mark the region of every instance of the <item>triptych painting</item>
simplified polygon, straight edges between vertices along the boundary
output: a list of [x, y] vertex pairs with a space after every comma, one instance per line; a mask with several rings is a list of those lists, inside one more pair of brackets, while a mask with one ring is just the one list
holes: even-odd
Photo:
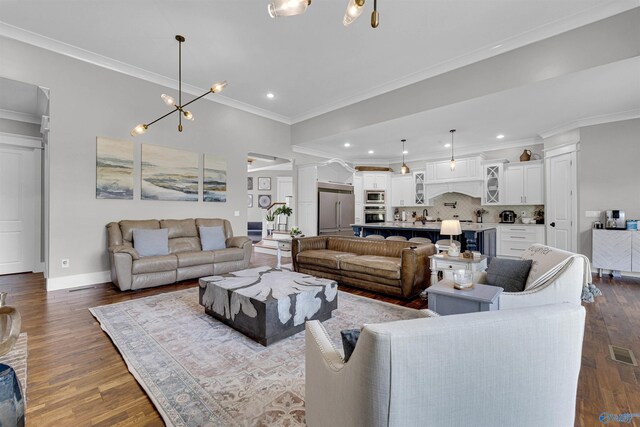
[[[142, 200], [185, 201], [199, 201], [198, 193], [200, 180], [199, 162], [201, 155], [195, 152], [144, 144], [141, 147], [140, 175], [141, 181], [140, 192]], [[134, 145], [130, 142], [98, 137], [96, 151], [96, 199], [133, 199], [134, 187]], [[208, 202], [226, 202], [227, 188], [227, 166], [225, 158], [205, 153], [203, 172], [203, 201]]]

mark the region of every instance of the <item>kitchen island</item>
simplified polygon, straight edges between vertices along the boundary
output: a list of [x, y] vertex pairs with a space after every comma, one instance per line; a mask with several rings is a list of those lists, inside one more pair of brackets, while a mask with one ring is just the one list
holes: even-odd
[[[449, 239], [450, 236], [440, 234], [441, 222], [427, 222], [423, 224], [420, 222], [399, 222], [389, 222], [369, 224], [352, 224], [352, 228], [355, 236], [365, 237], [369, 235], [376, 234], [384, 237], [395, 236], [403, 236], [409, 239], [413, 237], [425, 237], [430, 239], [434, 244], [437, 240], [444, 239]], [[461, 251], [467, 250], [478, 251], [487, 256], [496, 256], [496, 226], [488, 224], [469, 223], [461, 222], [462, 235], [452, 237], [461, 243]]]

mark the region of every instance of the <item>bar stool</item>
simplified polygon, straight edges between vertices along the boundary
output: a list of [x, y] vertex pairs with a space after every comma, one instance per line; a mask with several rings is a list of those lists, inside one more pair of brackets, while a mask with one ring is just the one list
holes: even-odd
[[386, 238], [386, 240], [395, 241], [407, 241], [406, 237], [402, 236], [390, 236]]
[[382, 237], [384, 236], [373, 234], [366, 236], [367, 239], [378, 240], [383, 240], [386, 238]]
[[409, 242], [413, 242], [417, 243], [426, 244], [432, 243], [431, 239], [422, 237], [414, 237], [409, 239]]

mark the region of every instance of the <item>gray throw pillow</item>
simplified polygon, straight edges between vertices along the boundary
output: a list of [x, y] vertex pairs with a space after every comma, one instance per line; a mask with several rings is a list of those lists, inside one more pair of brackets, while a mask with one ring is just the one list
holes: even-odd
[[341, 335], [343, 344], [344, 356], [344, 362], [346, 363], [350, 358], [354, 350], [361, 331], [358, 329], [349, 329], [341, 331]]
[[199, 226], [200, 237], [202, 249], [204, 251], [224, 249], [226, 248], [226, 239], [224, 233], [223, 227], [219, 226], [211, 227]]
[[491, 262], [487, 271], [487, 284], [504, 288], [504, 292], [520, 292], [524, 291], [528, 275], [532, 264], [532, 260], [515, 260], [500, 258], [494, 258]]
[[133, 244], [134, 248], [141, 257], [150, 256], [169, 255], [168, 242], [168, 229], [132, 229], [133, 237]]

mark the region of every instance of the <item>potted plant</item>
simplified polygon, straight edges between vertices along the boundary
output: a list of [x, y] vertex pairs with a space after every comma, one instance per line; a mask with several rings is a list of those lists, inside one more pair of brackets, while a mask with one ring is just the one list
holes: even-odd
[[483, 208], [479, 208], [474, 211], [475, 217], [476, 215], [476, 222], [478, 223], [482, 223], [483, 221], [482, 215], [488, 212], [487, 210]]
[[268, 210], [266, 213], [265, 218], [267, 222], [267, 235], [271, 235], [274, 228], [274, 223], [276, 215], [276, 213], [271, 211], [272, 210]]
[[[277, 218], [278, 222], [277, 226], [279, 230], [281, 225], [284, 225], [284, 229], [286, 232], [288, 225], [288, 220], [293, 211], [291, 207], [284, 205], [282, 205], [276, 209], [274, 213]], [[285, 216], [285, 219], [284, 224], [281, 223], [281, 216]]]
[[293, 238], [299, 237], [303, 237], [300, 228], [295, 226], [292, 226], [292, 227], [289, 234]]

